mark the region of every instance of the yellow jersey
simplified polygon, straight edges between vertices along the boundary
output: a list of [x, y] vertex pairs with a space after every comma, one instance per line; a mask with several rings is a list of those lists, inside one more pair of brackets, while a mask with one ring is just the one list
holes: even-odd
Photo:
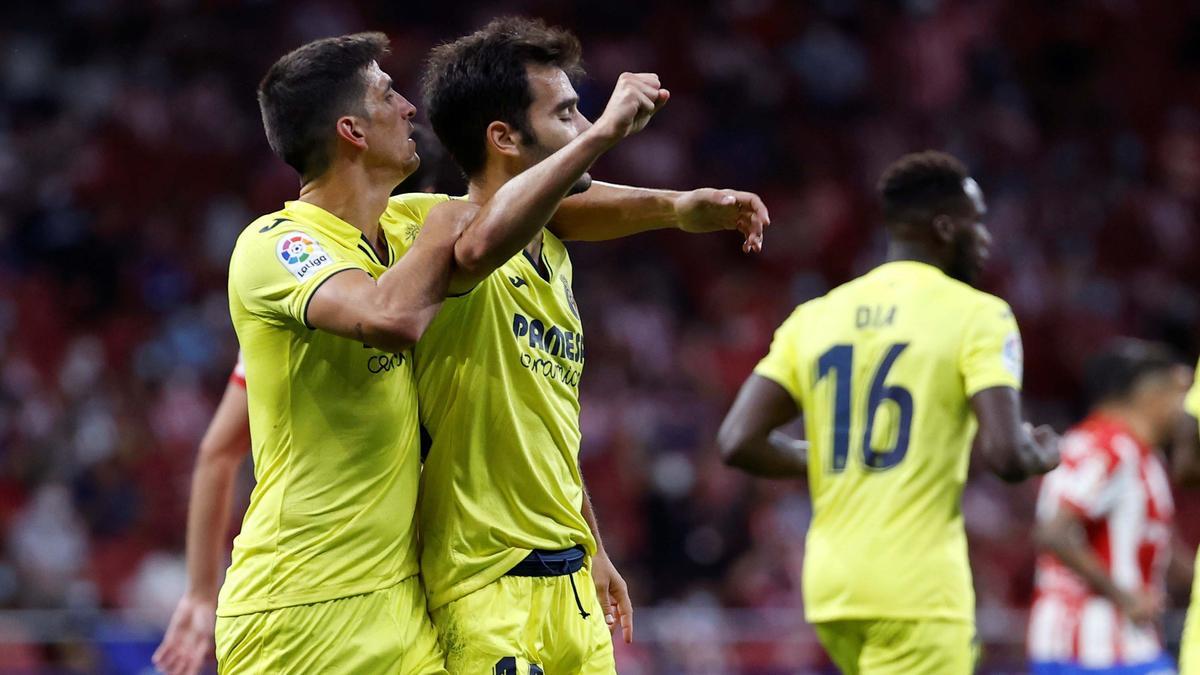
[[[231, 257], [229, 276], [230, 310], [245, 365], [255, 484], [218, 604], [219, 616], [232, 616], [333, 599], [383, 589], [418, 573], [415, 513], [420, 467], [416, 394], [410, 353], [391, 353], [311, 328], [306, 322], [307, 305], [319, 286], [337, 272], [358, 268], [377, 278], [397, 259], [399, 240], [387, 233], [388, 255], [379, 257], [358, 229], [316, 206], [292, 200], [282, 210], [259, 218], [241, 233]], [[393, 202], [387, 214], [394, 227], [424, 216]]]
[[1193, 385], [1189, 390], [1184, 401], [1184, 411], [1195, 418], [1200, 419], [1200, 363], [1197, 363], [1196, 378]]
[[543, 277], [525, 251], [518, 253], [467, 293], [448, 299], [414, 350], [421, 422], [429, 437], [419, 510], [422, 538], [421, 568], [432, 611], [500, 578], [534, 549], [559, 550], [581, 545], [594, 555], [595, 542], [581, 511], [584, 488], [579, 467], [579, 384], [585, 359], [582, 327], [572, 291], [572, 265], [565, 245], [548, 230], [544, 232], [541, 255], [548, 273]]
[[806, 619], [811, 622], [870, 618], [974, 620], [974, 598], [960, 504], [976, 422], [968, 401], [972, 395], [988, 387], [1020, 387], [1022, 370], [1021, 342], [1014, 317], [1004, 301], [952, 279], [933, 266], [911, 261], [890, 262], [797, 308], [776, 333], [769, 352], [754, 372], [783, 386], [803, 413], [809, 443], [808, 476], [814, 516], [806, 540], [803, 586]]

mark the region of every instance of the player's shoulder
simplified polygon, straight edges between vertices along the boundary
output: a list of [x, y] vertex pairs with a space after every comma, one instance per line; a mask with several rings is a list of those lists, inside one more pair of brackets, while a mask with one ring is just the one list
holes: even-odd
[[1121, 430], [1102, 420], [1090, 417], [1068, 431], [1062, 441], [1062, 458], [1064, 465], [1075, 466], [1090, 463], [1101, 463], [1108, 470], [1120, 463], [1124, 454], [1119, 446], [1123, 443]]
[[435, 206], [453, 199], [450, 195], [438, 193], [430, 193], [419, 192], [395, 195], [389, 198], [388, 204], [384, 217], [399, 220], [409, 220], [420, 224]]

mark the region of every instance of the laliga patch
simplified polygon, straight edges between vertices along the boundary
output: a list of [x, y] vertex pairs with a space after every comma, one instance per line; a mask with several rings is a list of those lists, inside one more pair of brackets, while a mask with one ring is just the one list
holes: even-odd
[[300, 232], [291, 232], [284, 235], [277, 241], [276, 250], [279, 259], [287, 270], [300, 281], [304, 281], [312, 276], [316, 270], [333, 262], [331, 256], [307, 234]]
[[1005, 340], [1002, 356], [1005, 368], [1019, 380], [1022, 379], [1023, 371], [1023, 346], [1019, 334], [1015, 331], [1008, 334]]

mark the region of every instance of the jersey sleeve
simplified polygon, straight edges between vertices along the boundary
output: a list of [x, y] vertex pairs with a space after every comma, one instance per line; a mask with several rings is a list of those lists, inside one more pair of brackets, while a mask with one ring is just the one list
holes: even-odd
[[1197, 379], [1189, 391], [1185, 399], [1184, 408], [1186, 412], [1195, 418], [1200, 419], [1200, 364], [1198, 364], [1197, 371]]
[[361, 265], [349, 260], [340, 259], [314, 232], [295, 229], [279, 233], [260, 233], [252, 226], [239, 240], [230, 263], [230, 288], [236, 293], [249, 312], [265, 320], [280, 324], [295, 322], [309, 327], [306, 317], [308, 305], [315, 291], [334, 274], [350, 269], [363, 269]]
[[768, 354], [755, 366], [754, 373], [777, 383], [789, 392], [799, 408], [803, 409], [802, 402], [802, 385], [799, 360], [799, 347], [803, 306], [797, 308], [787, 320], [776, 330]]
[[1021, 388], [1023, 372], [1023, 349], [1019, 330], [1014, 316], [1006, 302], [988, 295], [986, 300], [973, 312], [966, 329], [960, 355], [959, 364], [968, 397], [990, 387], [1004, 387]]
[[1091, 433], [1076, 432], [1065, 438], [1062, 447], [1062, 463], [1051, 474], [1056, 490], [1056, 507], [1068, 508], [1088, 520], [1100, 519], [1112, 509], [1120, 492], [1121, 463], [1118, 455], [1100, 444]]
[[245, 369], [241, 352], [239, 349], [237, 360], [229, 378], [229, 382], [246, 389]]

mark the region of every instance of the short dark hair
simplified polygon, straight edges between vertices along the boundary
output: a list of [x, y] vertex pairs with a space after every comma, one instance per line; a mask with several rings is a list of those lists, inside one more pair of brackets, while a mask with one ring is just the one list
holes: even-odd
[[932, 220], [939, 213], [961, 210], [967, 198], [964, 189], [964, 181], [970, 177], [966, 168], [958, 159], [944, 152], [928, 150], [904, 155], [885, 170], [878, 184], [878, 190], [882, 198], [885, 221], [890, 224], [908, 223], [919, 224]]
[[528, 119], [528, 109], [532, 101], [526, 70], [528, 64], [550, 65], [560, 68], [574, 81], [583, 76], [580, 43], [574, 35], [565, 29], [549, 26], [541, 20], [516, 17], [502, 17], [494, 20], [476, 32], [436, 47], [430, 52], [423, 84], [425, 106], [433, 128], [447, 150], [467, 177], [474, 175], [483, 168], [486, 155], [485, 129], [494, 121], [503, 121], [521, 132], [527, 141], [534, 142]]
[[283, 56], [270, 67], [258, 87], [258, 100], [268, 141], [275, 153], [300, 173], [302, 179], [309, 180], [323, 173], [330, 165], [333, 125], [337, 118], [346, 114], [365, 114], [363, 106], [366, 90], [364, 69], [389, 52], [388, 38], [380, 32], [368, 32], [317, 40], [306, 44]]
[[1085, 386], [1089, 406], [1126, 400], [1146, 377], [1168, 371], [1182, 363], [1181, 359], [1170, 347], [1161, 343], [1129, 338], [1122, 338], [1115, 341], [1099, 354], [1089, 359], [1085, 367]]

